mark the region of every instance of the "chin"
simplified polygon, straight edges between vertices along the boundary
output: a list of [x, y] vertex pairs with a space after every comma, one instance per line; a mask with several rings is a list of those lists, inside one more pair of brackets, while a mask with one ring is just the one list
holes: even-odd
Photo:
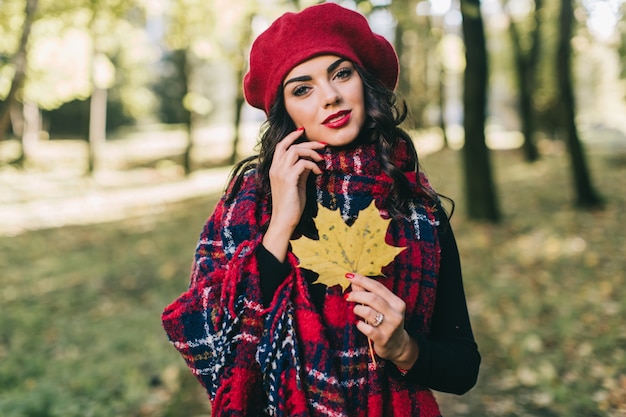
[[339, 137], [333, 138], [328, 138], [330, 139], [326, 141], [330, 146], [341, 147], [348, 146], [354, 144], [357, 140], [358, 134], [349, 134], [346, 132], [348, 134], [342, 135], [337, 136]]

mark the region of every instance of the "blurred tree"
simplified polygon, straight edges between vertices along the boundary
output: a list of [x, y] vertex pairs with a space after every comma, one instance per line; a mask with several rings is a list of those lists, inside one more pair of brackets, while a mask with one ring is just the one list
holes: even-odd
[[200, 115], [207, 115], [213, 105], [209, 99], [194, 91], [193, 80], [195, 76], [194, 65], [195, 60], [210, 58], [214, 51], [214, 35], [212, 30], [216, 25], [219, 13], [212, 1], [182, 0], [170, 3], [168, 11], [168, 30], [166, 34], [166, 45], [173, 51], [173, 55], [180, 57], [178, 68], [178, 72], [181, 78], [182, 90], [183, 95], [182, 99], [181, 120], [185, 126], [187, 133], [187, 141], [183, 155], [183, 169], [186, 174], [191, 173], [193, 168], [191, 158], [194, 144], [193, 133], [195, 120]]
[[186, 81], [184, 77], [184, 64], [186, 59], [184, 50], [178, 49], [179, 50], [166, 51], [163, 56], [161, 64], [161, 73], [159, 78], [155, 80], [153, 88], [159, 98], [158, 119], [167, 124], [175, 124], [186, 123], [187, 111], [182, 104], [186, 93]]
[[[51, 118], [44, 120], [43, 127], [59, 128], [57, 121], [68, 127], [67, 131], [80, 132], [80, 115], [82, 107], [91, 96], [93, 89], [95, 99], [90, 101], [99, 112], [100, 117], [90, 117], [91, 122], [100, 121], [91, 128], [92, 137], [97, 131], [100, 138], [104, 138], [107, 105], [110, 100], [102, 93], [104, 88], [115, 86], [114, 102], [123, 103], [125, 120], [140, 117], [150, 111], [151, 92], [146, 88], [147, 68], [137, 64], [142, 60], [144, 64], [151, 59], [146, 40], [139, 0], [127, 1], [79, 0], [39, 0], [37, 18], [31, 21], [32, 25], [20, 23], [21, 14], [15, 12], [15, 5], [25, 1], [7, 1], [8, 9], [3, 2], [0, 14], [0, 30], [4, 41], [0, 47], [0, 54], [24, 54], [22, 86], [19, 94], [7, 93], [7, 102], [29, 103], [29, 120], [34, 120], [32, 109], [36, 106], [41, 117], [41, 108], [46, 117], [66, 103], [80, 103], [69, 107], [78, 111], [63, 119]], [[5, 93], [7, 74], [18, 75], [20, 71], [15, 72], [12, 65], [6, 65], [0, 60], [0, 94]], [[18, 28], [22, 34], [28, 26], [31, 30], [27, 49], [20, 47], [23, 43], [17, 41]], [[23, 126], [26, 119], [21, 113], [13, 112], [12, 122], [17, 126]], [[85, 128], [82, 138], [88, 138], [88, 132]], [[54, 120], [57, 125], [51, 127], [50, 120]], [[38, 134], [32, 136], [36, 145]], [[116, 71], [116, 66], [120, 67], [123, 71]], [[145, 78], [137, 77], [138, 72]], [[7, 126], [1, 133], [6, 134]], [[33, 3], [29, 0], [26, 7]]]
[[[618, 22], [616, 28], [619, 34], [619, 45], [618, 50], [620, 54], [621, 60], [621, 78], [626, 78], [626, 19], [621, 18]], [[622, 2], [620, 6], [620, 16], [626, 16], [626, 2]]]
[[[74, 100], [87, 100], [91, 92], [92, 33], [96, 32], [102, 54], [97, 58], [99, 78], [113, 78], [115, 87], [119, 89], [115, 94], [123, 102], [124, 110], [131, 118], [142, 118], [150, 108], [146, 79], [149, 73], [148, 65], [154, 62], [155, 50], [147, 41], [142, 0], [102, 2], [104, 10], [96, 20], [92, 21], [92, 9], [90, 0], [40, 0], [36, 20], [33, 24], [29, 43], [27, 77], [24, 84], [24, 95], [38, 104], [40, 108], [51, 111]], [[16, 29], [21, 29], [20, 21], [7, 10], [7, 16], [0, 12], [0, 32], [6, 26], [2, 34], [4, 42], [0, 45], [0, 55], [7, 53], [13, 54], [17, 50]], [[4, 89], [5, 78], [10, 72], [6, 66], [0, 69], [0, 95]], [[25, 0], [13, 0], [5, 4], [21, 3]]]
[[[235, 120], [234, 124], [235, 128], [231, 154], [229, 158], [229, 163], [233, 164], [237, 161], [238, 155], [238, 147], [240, 140], [240, 127], [242, 118], [242, 114], [245, 102], [245, 99], [242, 88], [237, 88], [234, 106]], [[252, 22], [254, 15], [252, 9], [248, 9], [242, 19], [242, 28], [239, 32], [238, 46], [250, 45], [252, 40]], [[246, 54], [241, 53], [240, 48], [230, 50], [228, 54], [229, 60], [232, 64], [236, 75], [235, 80], [242, 80], [247, 67], [245, 58]]]
[[427, 21], [430, 37], [432, 38], [431, 47], [431, 52], [428, 61], [432, 63], [436, 80], [436, 92], [432, 95], [438, 98], [437, 106], [438, 108], [438, 125], [440, 129], [443, 141], [443, 147], [449, 147], [448, 130], [446, 118], [446, 110], [448, 102], [447, 93], [451, 78], [456, 78], [456, 73], [459, 72], [459, 58], [462, 54], [450, 48], [456, 39], [460, 39], [460, 34], [456, 33], [458, 28], [454, 27], [450, 27], [445, 23], [446, 17], [449, 13], [454, 13], [451, 8], [459, 6], [451, 3], [451, 7], [443, 13], [429, 15]]
[[463, 18], [462, 28], [466, 52], [466, 67], [464, 81], [464, 97], [463, 95], [465, 142], [463, 148], [464, 174], [466, 198], [469, 218], [476, 220], [499, 221], [500, 215], [497, 203], [496, 192], [491, 169], [490, 155], [485, 140], [485, 116], [487, 101], [487, 83], [488, 77], [487, 54], [483, 23], [479, 0], [461, 0], [461, 11]]
[[571, 56], [571, 45], [574, 22], [574, 8], [572, 0], [561, 0], [560, 25], [560, 32], [558, 48], [556, 59], [556, 72], [558, 76], [560, 121], [565, 134], [565, 139], [571, 160], [571, 165], [577, 204], [582, 207], [597, 208], [602, 205], [602, 200], [593, 187], [584, 152], [578, 133], [575, 117], [576, 110], [572, 79]]
[[373, 28], [376, 30], [385, 29], [389, 30], [388, 37], [394, 44], [399, 60], [401, 69], [398, 82], [397, 91], [408, 107], [408, 117], [405, 123], [409, 128], [422, 128], [430, 126], [434, 121], [432, 113], [438, 112], [440, 116], [437, 121], [438, 125], [443, 125], [443, 87], [441, 73], [442, 68], [438, 53], [437, 45], [441, 40], [442, 32], [440, 27], [431, 23], [432, 17], [427, 14], [417, 14], [418, 4], [427, 2], [419, 0], [392, 1], [388, 0], [361, 0], [357, 2], [358, 10], [369, 18], [371, 22], [377, 20], [377, 12], [381, 16], [380, 20], [384, 21], [387, 27]]
[[[540, 55], [541, 37], [541, 20], [540, 15], [544, 0], [535, 0], [533, 9], [521, 16], [513, 11], [514, 7], [512, 2], [516, 0], [507, 0], [504, 6], [509, 18], [509, 32], [512, 40], [513, 52], [515, 63], [515, 74], [517, 79], [520, 115], [524, 140], [523, 149], [525, 157], [528, 162], [533, 162], [540, 158], [534, 138], [535, 128], [535, 113], [533, 100], [536, 90], [536, 75], [538, 59]], [[520, 28], [526, 26], [526, 31]]]
[[187, 132], [187, 140], [182, 160], [183, 169], [186, 175], [190, 174], [192, 171], [192, 164], [191, 155], [193, 148], [193, 135], [194, 107], [197, 113], [199, 108], [201, 108], [199, 104], [194, 103], [194, 99], [203, 103], [205, 101], [195, 95], [191, 87], [191, 81], [193, 68], [192, 59], [189, 50], [184, 50], [182, 53], [183, 58], [181, 62], [182, 66], [181, 71], [182, 80], [184, 88], [183, 105], [183, 124], [185, 125]]
[[431, 34], [428, 16], [419, 16], [415, 13], [417, 1], [408, 0], [401, 2], [392, 2], [390, 8], [396, 21], [395, 38], [395, 44], [401, 65], [400, 78], [398, 84], [398, 91], [406, 101], [411, 116], [408, 121], [412, 126], [409, 127], [422, 128], [428, 125], [426, 114], [427, 110], [436, 96], [435, 77], [431, 77], [433, 65], [434, 41]]
[[449, 141], [447, 132], [448, 128], [445, 116], [447, 103], [446, 94], [446, 69], [444, 65], [442, 52], [443, 46], [443, 38], [444, 34], [442, 29], [431, 27], [432, 33], [437, 33], [438, 42], [436, 47], [437, 53], [433, 57], [438, 67], [437, 86], [438, 107], [439, 111], [438, 119], [438, 123], [441, 133], [443, 141], [443, 148], [449, 148]]
[[[21, 26], [21, 34], [16, 52], [11, 60], [13, 65], [13, 76], [11, 77], [9, 90], [5, 99], [0, 108], [0, 140], [4, 139], [6, 133], [10, 126], [10, 113], [11, 107], [17, 103], [17, 96], [22, 87], [26, 77], [28, 50], [28, 45], [32, 26], [38, 6], [38, 0], [27, 0], [25, 4]], [[26, 154], [22, 146], [21, 154], [17, 162], [23, 165]], [[18, 26], [20, 23], [13, 23], [12, 26]], [[14, 18], [18, 16], [10, 16]]]
[[[102, 0], [87, 0], [87, 2], [79, 7], [84, 7], [84, 12], [89, 18], [86, 27], [90, 40], [87, 50], [87, 58], [88, 83], [90, 87], [90, 100], [88, 146], [88, 173], [92, 173], [96, 170], [100, 152], [106, 140], [106, 128], [108, 93], [110, 88], [114, 86], [118, 80], [117, 69], [113, 61], [117, 57], [118, 64], [123, 63], [124, 53], [125, 48], [132, 47], [134, 39], [145, 37], [145, 13], [139, 1]], [[141, 84], [133, 84], [134, 88], [141, 92]], [[117, 33], [118, 37], [112, 37], [110, 33]], [[139, 68], [145, 72], [147, 68]], [[133, 30], [140, 27], [142, 30]], [[128, 37], [122, 37], [124, 33]]]
[[[197, 0], [181, 0], [171, 4], [168, 17], [169, 27], [166, 37], [166, 44], [173, 50], [185, 50], [184, 77], [186, 84], [183, 105], [188, 114], [185, 121], [188, 133], [188, 142], [184, 158], [185, 173], [192, 172], [191, 156], [194, 145], [193, 133], [200, 118], [208, 115], [216, 105], [202, 94], [200, 86], [203, 75], [201, 70], [206, 64], [220, 60], [227, 63], [233, 73], [237, 83], [237, 94], [233, 101], [235, 119], [234, 123], [233, 152], [229, 160], [235, 161], [239, 136], [240, 114], [244, 101], [240, 85], [245, 67], [245, 46], [250, 43], [252, 19], [256, 12], [256, 0], [248, 0], [235, 3], [224, 0], [201, 1]], [[219, 103], [222, 107], [227, 103]]]
[[[535, 84], [532, 101], [534, 112], [534, 119], [535, 139], [539, 138], [538, 133], [545, 134], [546, 139], [556, 139], [559, 130], [558, 103], [558, 84], [557, 79], [558, 75], [555, 71], [554, 58], [557, 54], [559, 31], [559, 25], [560, 1], [543, 1], [538, 18], [541, 20], [538, 37], [541, 40], [534, 72]], [[534, 24], [532, 18], [524, 21], [528, 26]], [[527, 28], [526, 35], [530, 33]]]
[[112, 77], [104, 71], [100, 70], [99, 66], [105, 66], [107, 61], [105, 57], [100, 50], [100, 36], [105, 35], [99, 32], [99, 19], [106, 13], [104, 1], [90, 0], [90, 4], [91, 20], [89, 24], [90, 35], [92, 39], [90, 59], [91, 63], [90, 73], [91, 89], [88, 142], [88, 173], [92, 174], [97, 168], [98, 158], [106, 139], [106, 124], [107, 90], [111, 85], [111, 81]]
[[33, 156], [38, 145], [41, 128], [41, 117], [39, 109], [37, 105], [29, 101], [25, 101], [22, 106], [23, 124], [21, 135], [21, 154], [15, 163], [23, 167], [28, 160]]

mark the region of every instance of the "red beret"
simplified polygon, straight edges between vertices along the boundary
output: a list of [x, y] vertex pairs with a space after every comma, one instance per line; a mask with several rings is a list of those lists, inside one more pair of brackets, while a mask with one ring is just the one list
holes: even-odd
[[297, 65], [316, 56], [330, 54], [345, 58], [364, 68], [376, 76], [391, 89], [395, 88], [399, 71], [398, 59], [394, 48], [383, 36], [373, 33], [365, 17], [357, 12], [345, 8], [334, 3], [324, 3], [306, 8], [298, 13], [285, 13], [255, 40], [251, 48], [249, 70], [244, 79], [244, 95], [249, 104], [268, 113], [287, 74]]

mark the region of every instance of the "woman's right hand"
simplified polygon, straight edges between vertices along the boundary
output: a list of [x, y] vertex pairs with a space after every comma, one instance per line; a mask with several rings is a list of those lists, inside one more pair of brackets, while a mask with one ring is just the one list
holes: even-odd
[[316, 151], [324, 148], [326, 144], [319, 142], [306, 141], [299, 143], [293, 143], [303, 135], [305, 129], [301, 128], [286, 136], [276, 147], [269, 173], [272, 203], [272, 214], [268, 228], [263, 239], [263, 244], [281, 263], [285, 260], [290, 238], [300, 220], [306, 201], [306, 190], [307, 178], [311, 172], [317, 175], [321, 174], [321, 170], [317, 164], [323, 157]]

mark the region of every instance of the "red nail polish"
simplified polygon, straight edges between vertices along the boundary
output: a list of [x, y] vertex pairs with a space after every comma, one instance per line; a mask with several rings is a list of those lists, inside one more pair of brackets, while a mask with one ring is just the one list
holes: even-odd
[[296, 131], [303, 131], [304, 129], [304, 127], [299, 127], [299, 129], [298, 127]]
[[349, 273], [351, 272], [347, 273], [346, 272], [345, 276], [347, 279], [351, 279], [354, 278], [354, 273]]
[[349, 293], [345, 293], [344, 295], [343, 293], [343, 297], [347, 302], [347, 298], [348, 298], [350, 294]]
[[328, 146], [329, 145], [325, 142], [318, 142], [320, 143], [324, 145], [324, 146]]

